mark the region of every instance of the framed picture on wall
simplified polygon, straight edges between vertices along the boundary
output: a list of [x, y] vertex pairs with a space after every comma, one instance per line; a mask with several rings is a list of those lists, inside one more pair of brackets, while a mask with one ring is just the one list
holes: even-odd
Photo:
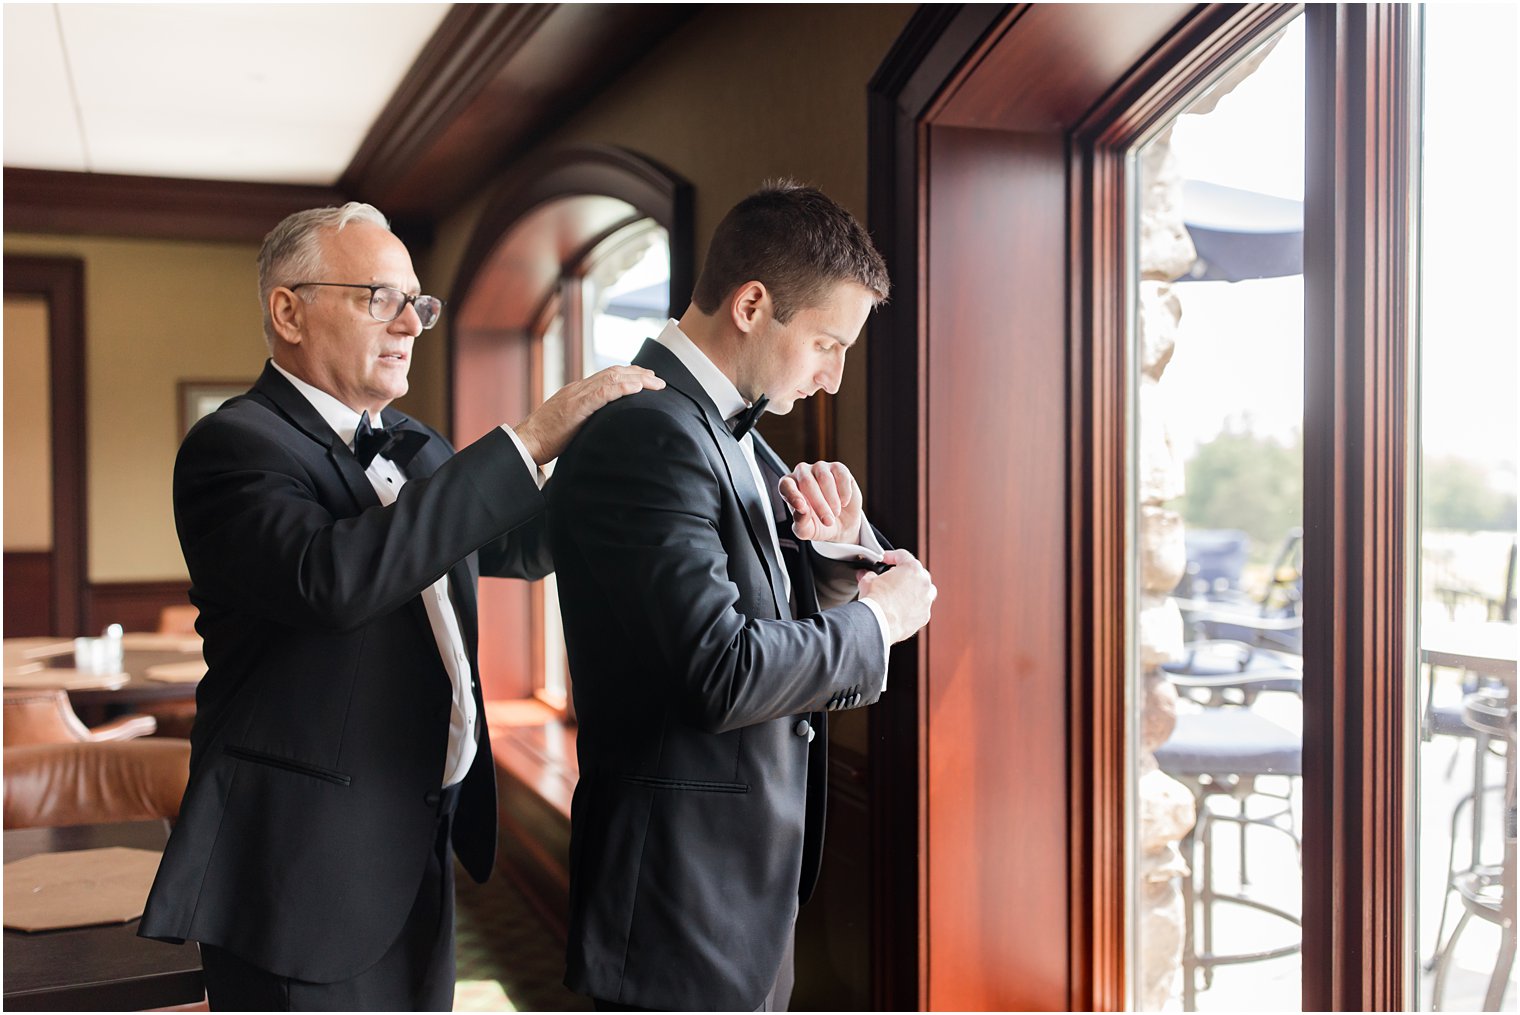
[[217, 409], [226, 401], [249, 390], [253, 381], [228, 381], [182, 380], [178, 382], [179, 408], [179, 431], [181, 439], [197, 421]]

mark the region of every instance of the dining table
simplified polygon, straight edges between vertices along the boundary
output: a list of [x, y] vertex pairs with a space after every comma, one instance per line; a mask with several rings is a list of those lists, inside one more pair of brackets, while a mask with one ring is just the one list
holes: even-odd
[[[3, 998], [5, 1010], [41, 1011], [143, 1010], [198, 1003], [205, 997], [200, 956], [196, 943], [171, 944], [137, 937], [138, 919], [126, 922], [48, 931], [4, 930]], [[34, 855], [118, 846], [162, 852], [170, 831], [166, 821], [145, 821], [49, 828], [5, 829], [3, 858], [7, 864]]]
[[[1504, 773], [1501, 862], [1496, 867], [1483, 862], [1486, 808], [1477, 805], [1471, 809], [1471, 855], [1467, 869], [1455, 873], [1450, 886], [1455, 888], [1469, 914], [1508, 928], [1510, 943], [1507, 959], [1502, 949], [1491, 975], [1484, 1002], [1484, 1011], [1499, 1011], [1510, 969], [1514, 963], [1513, 938], [1516, 915], [1517, 870], [1516, 835], [1517, 743], [1516, 739], [1517, 629], [1515, 623], [1460, 621], [1428, 619], [1420, 626], [1420, 660], [1424, 665], [1460, 670], [1477, 677], [1474, 688], [1463, 697], [1463, 722], [1480, 738], [1480, 744], [1503, 743]], [[1446, 968], [1466, 920], [1461, 921], [1436, 956], [1435, 1004], [1439, 1004]], [[1487, 750], [1475, 751], [1474, 794], [1482, 793]]]
[[193, 635], [130, 632], [124, 635], [120, 673], [90, 674], [75, 669], [74, 640], [41, 638], [5, 639], [5, 687], [63, 687], [67, 692], [72, 706], [82, 721], [91, 726], [151, 704], [194, 701], [199, 673], [203, 671], [200, 639]]

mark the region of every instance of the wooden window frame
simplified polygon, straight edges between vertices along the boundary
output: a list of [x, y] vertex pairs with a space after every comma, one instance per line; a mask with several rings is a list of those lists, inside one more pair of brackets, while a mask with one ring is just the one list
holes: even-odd
[[[1418, 60], [1415, 14], [1407, 5], [1307, 7], [1305, 538], [1305, 669], [1305, 784], [1324, 791], [1306, 793], [1303, 976], [1304, 1010], [1400, 1010], [1413, 998], [1406, 882], [1409, 788], [1405, 783], [1413, 661], [1409, 601], [1415, 470], [1411, 404]], [[1065, 1008], [1119, 1010], [1128, 1002], [1127, 693], [1129, 314], [1127, 154], [1132, 143], [1222, 66], [1298, 10], [1297, 6], [1209, 4], [1175, 8], [1175, 26], [1065, 128], [1068, 146], [1068, 545], [1069, 942]], [[871, 84], [870, 224], [899, 287], [874, 326], [870, 379], [870, 485], [879, 520], [894, 531], [925, 538], [926, 276], [928, 125], [948, 101], [965, 103], [973, 81], [1013, 32], [1047, 31], [1063, 13], [1019, 5], [925, 8], [914, 17]], [[923, 1008], [928, 998], [926, 772], [925, 651], [911, 643], [893, 652], [894, 693], [872, 710], [873, 1002], [881, 1008]], [[982, 105], [993, 119], [1028, 94], [1005, 89]], [[1057, 29], [1047, 42], [1066, 48], [1082, 41]], [[1055, 102], [1036, 113], [1062, 114]]]

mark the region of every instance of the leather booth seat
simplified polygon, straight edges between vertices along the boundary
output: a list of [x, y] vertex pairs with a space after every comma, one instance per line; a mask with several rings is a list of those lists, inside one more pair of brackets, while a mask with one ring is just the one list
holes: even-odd
[[7, 748], [28, 745], [83, 742], [123, 741], [151, 735], [158, 725], [153, 717], [144, 715], [123, 716], [92, 729], [84, 725], [73, 710], [66, 692], [60, 689], [9, 690], [4, 691], [3, 724], [4, 743]]
[[188, 779], [190, 747], [189, 741], [162, 737], [116, 742], [42, 744], [5, 748], [3, 762], [3, 823], [5, 828], [44, 827], [158, 819], [176, 820]]

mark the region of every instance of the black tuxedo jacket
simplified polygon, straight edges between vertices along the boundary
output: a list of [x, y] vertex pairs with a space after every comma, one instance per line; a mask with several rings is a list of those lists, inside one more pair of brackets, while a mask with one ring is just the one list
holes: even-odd
[[[874, 702], [880, 692], [885, 646], [871, 609], [857, 601], [818, 612], [813, 569], [828, 566], [785, 528], [800, 619], [793, 620], [748, 462], [709, 398], [669, 349], [647, 341], [634, 363], [653, 369], [669, 386], [620, 399], [595, 414], [560, 459], [548, 489], [549, 521], [577, 713], [580, 774], [572, 811], [571, 886], [567, 986], [586, 995], [645, 1008], [685, 1010], [752, 1010], [762, 1003], [775, 978], [800, 900], [810, 893], [821, 855], [826, 777], [824, 711]], [[757, 441], [769, 472], [781, 466]]]
[[[321, 983], [349, 978], [374, 963], [395, 939], [414, 900], [433, 843], [447, 741], [452, 689], [419, 594], [445, 573], [475, 674], [477, 574], [537, 577], [549, 571], [542, 496], [509, 436], [496, 429], [456, 455], [436, 432], [407, 468], [408, 480], [395, 504], [384, 509], [354, 455], [304, 397], [270, 365], [251, 390], [194, 426], [179, 451], [174, 474], [175, 515], [209, 670], [198, 688], [189, 785], [140, 925], [142, 936], [212, 943], [279, 975]], [[495, 852], [495, 798], [492, 756], [481, 709], [477, 754], [460, 791], [454, 826], [455, 852], [475, 879], [488, 877]], [[427, 429], [388, 408], [387, 421]]]

